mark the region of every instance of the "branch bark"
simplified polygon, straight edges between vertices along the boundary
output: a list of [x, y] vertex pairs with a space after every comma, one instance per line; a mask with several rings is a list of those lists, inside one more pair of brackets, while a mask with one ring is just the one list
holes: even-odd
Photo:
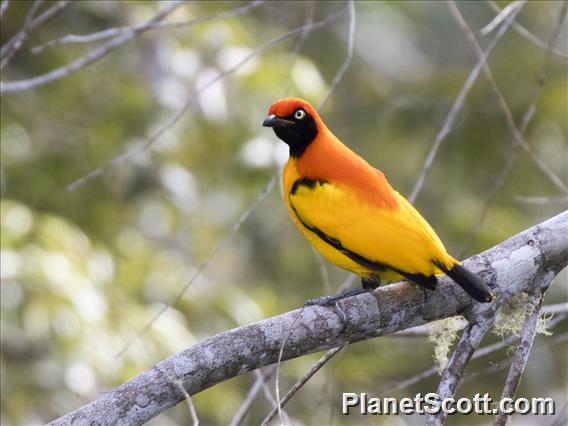
[[[159, 363], [154, 367], [74, 412], [54, 421], [53, 425], [88, 424], [142, 424], [186, 398], [176, 383], [182, 383], [188, 395], [193, 395], [216, 384], [261, 367], [275, 363], [278, 359], [281, 342], [287, 338], [282, 356], [284, 360], [376, 337], [458, 314], [478, 316], [493, 307], [475, 303], [446, 277], [442, 277], [437, 291], [430, 294], [425, 303], [423, 291], [406, 283], [397, 283], [345, 300], [342, 307], [347, 320], [346, 327], [333, 308], [311, 306], [218, 334]], [[496, 246], [465, 261], [466, 266], [492, 286], [497, 298], [494, 303], [510, 298], [512, 294], [530, 290], [536, 281], [551, 280], [568, 264], [568, 210], [523, 232]]]

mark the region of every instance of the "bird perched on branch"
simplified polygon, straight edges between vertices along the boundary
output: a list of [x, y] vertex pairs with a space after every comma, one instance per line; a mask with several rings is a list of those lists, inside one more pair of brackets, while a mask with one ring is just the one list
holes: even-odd
[[382, 281], [392, 281], [404, 278], [428, 290], [435, 290], [437, 282], [436, 274], [446, 273], [473, 298], [480, 302], [489, 302], [494, 298], [490, 288], [449, 254], [433, 229], [412, 205], [390, 185], [382, 172], [376, 169], [342, 143], [326, 126], [313, 106], [301, 99], [290, 98], [277, 101], [270, 108], [262, 126], [272, 127], [277, 137], [289, 146], [289, 158], [283, 170], [284, 200], [290, 215], [301, 232], [327, 260], [362, 277], [362, 288], [331, 297], [323, 298], [317, 303], [328, 304], [358, 293], [375, 289]]

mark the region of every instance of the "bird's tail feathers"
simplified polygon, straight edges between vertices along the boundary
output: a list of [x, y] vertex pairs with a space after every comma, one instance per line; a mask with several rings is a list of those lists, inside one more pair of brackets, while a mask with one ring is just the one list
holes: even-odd
[[449, 268], [440, 262], [435, 262], [436, 266], [452, 279], [467, 293], [473, 298], [479, 302], [486, 303], [493, 301], [494, 296], [490, 288], [468, 269], [459, 264], [456, 264]]

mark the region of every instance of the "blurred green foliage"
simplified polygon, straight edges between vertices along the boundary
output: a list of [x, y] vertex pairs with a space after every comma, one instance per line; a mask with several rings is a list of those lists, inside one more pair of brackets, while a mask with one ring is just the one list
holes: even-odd
[[[319, 103], [343, 60], [346, 52], [346, 14], [324, 29], [305, 36], [295, 57], [293, 40], [274, 46], [193, 99], [179, 121], [149, 148], [109, 168], [72, 192], [66, 186], [126, 151], [138, 148], [183, 107], [194, 91], [236, 63], [262, 43], [304, 23], [312, 6], [307, 2], [266, 2], [243, 16], [148, 32], [84, 69], [39, 88], [1, 96], [2, 424], [44, 423], [69, 412], [174, 353], [216, 333], [298, 307], [307, 299], [335, 291], [348, 274], [328, 264], [333, 290], [322, 285], [318, 260], [287, 217], [277, 185], [177, 303], [160, 317], [147, 334], [120, 356], [115, 356], [186, 283], [255, 198], [285, 157], [286, 149], [261, 123], [271, 102], [288, 94]], [[330, 128], [346, 143], [386, 173], [394, 187], [408, 194], [435, 136], [476, 59], [444, 2], [356, 2], [355, 58], [322, 114]], [[454, 254], [464, 249], [488, 193], [510, 153], [512, 137], [487, 84], [480, 75], [469, 94], [452, 131], [445, 140], [416, 204]], [[340, 392], [376, 392], [432, 366], [433, 346], [424, 338], [385, 337], [351, 346], [319, 373], [286, 408], [293, 419], [306, 424], [421, 424], [423, 419], [339, 417]], [[35, 30], [1, 75], [3, 81], [26, 79], [61, 66], [94, 48], [97, 44], [60, 44], [34, 55], [29, 48], [68, 34], [84, 34], [148, 20], [165, 3], [145, 1], [77, 1]], [[481, 251], [567, 207], [565, 202], [525, 203], [518, 196], [558, 197], [563, 194], [522, 154], [504, 188], [499, 192], [468, 255]], [[551, 169], [567, 182], [567, 60], [553, 55], [545, 88], [525, 138]], [[489, 60], [496, 81], [518, 123], [535, 90], [546, 51], [510, 29]], [[566, 400], [566, 343], [550, 347], [545, 337], [538, 337], [518, 396], [554, 396], [560, 407]], [[230, 421], [255, 378], [249, 373], [193, 397], [202, 424], [224, 424]], [[482, 372], [464, 383], [458, 394], [470, 396], [478, 392], [500, 396], [505, 371], [485, 376], [486, 367], [507, 357], [504, 351], [471, 363], [468, 372]], [[528, 2], [517, 20], [545, 41], [557, 19], [560, 2]], [[180, 21], [237, 8], [244, 2], [210, 1], [184, 4], [167, 20]], [[496, 15], [484, 2], [461, 2], [457, 4], [483, 46], [490, 40], [477, 32]], [[32, 2], [11, 0], [1, 22], [2, 45], [20, 29]], [[281, 389], [287, 389], [320, 356], [316, 354], [286, 363], [282, 369]], [[155, 419], [152, 424], [189, 424], [187, 407], [182, 404]], [[435, 391], [439, 377], [432, 378], [386, 396], [406, 396]], [[546, 303], [566, 301], [566, 276], [564, 272], [548, 292]], [[256, 425], [270, 408], [260, 396], [246, 421]], [[319, 20], [342, 5], [338, 2], [315, 2], [314, 19]], [[487, 423], [492, 419], [462, 416], [448, 423]], [[566, 52], [566, 25], [556, 49]], [[565, 321], [555, 331], [556, 335], [567, 331]]]

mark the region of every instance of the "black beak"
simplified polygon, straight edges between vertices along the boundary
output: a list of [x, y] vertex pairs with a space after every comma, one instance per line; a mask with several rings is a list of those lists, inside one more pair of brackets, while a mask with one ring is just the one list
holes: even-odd
[[275, 116], [277, 115], [271, 114], [263, 121], [262, 125], [265, 127], [277, 127], [286, 126], [295, 123], [292, 121], [288, 120]]

